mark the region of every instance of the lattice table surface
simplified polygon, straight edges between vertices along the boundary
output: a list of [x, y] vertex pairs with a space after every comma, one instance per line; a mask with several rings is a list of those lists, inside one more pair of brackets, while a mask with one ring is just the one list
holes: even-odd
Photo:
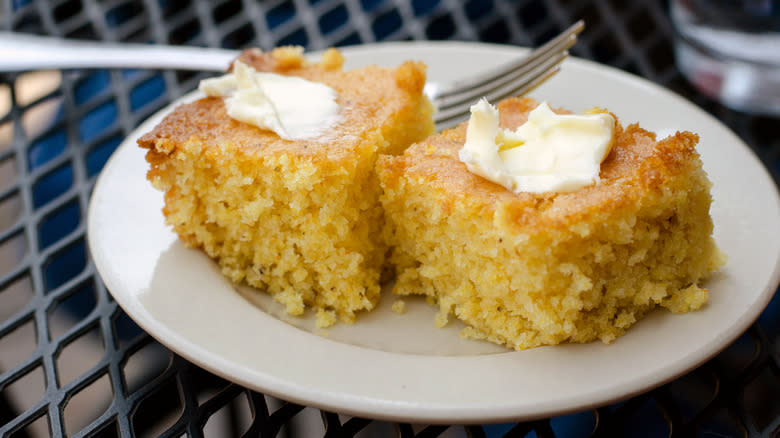
[[[138, 328], [114, 302], [96, 272], [85, 245], [85, 218], [90, 194], [97, 174], [122, 139], [145, 118], [198, 84], [206, 73], [127, 70], [36, 71], [0, 75], [0, 436], [380, 436], [427, 437], [540, 436], [779, 436], [780, 430], [780, 304], [776, 297], [751, 329], [710, 362], [671, 383], [629, 400], [594, 410], [527, 423], [458, 427], [394, 424], [344, 416], [279, 401], [223, 380], [171, 353]], [[529, 46], [538, 45], [579, 18], [588, 24], [572, 53], [637, 74], [677, 92], [716, 116], [748, 143], [774, 177], [780, 182], [780, 119], [736, 113], [699, 94], [683, 78], [674, 64], [673, 33], [664, 2], [552, 0], [409, 0], [271, 0], [267, 1], [123, 0], [67, 0], [63, 1], [4, 0], [0, 7], [0, 30], [89, 39], [217, 46], [229, 48], [299, 44], [311, 49], [389, 40], [420, 39], [475, 40]]]

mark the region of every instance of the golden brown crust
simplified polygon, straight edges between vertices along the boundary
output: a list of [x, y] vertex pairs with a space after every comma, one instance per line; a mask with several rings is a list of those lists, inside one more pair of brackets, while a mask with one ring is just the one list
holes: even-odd
[[256, 49], [244, 51], [240, 58], [257, 70], [301, 77], [326, 84], [337, 92], [337, 101], [341, 109], [341, 121], [333, 129], [339, 135], [305, 140], [289, 141], [280, 138], [273, 132], [233, 120], [227, 114], [221, 98], [205, 98], [178, 107], [153, 130], [140, 138], [138, 144], [143, 148], [150, 149], [154, 148], [160, 153], [169, 154], [175, 149], [175, 145], [194, 139], [201, 141], [205, 149], [217, 147], [226, 141], [261, 155], [291, 153], [309, 156], [314, 160], [335, 161], [349, 157], [355, 144], [363, 140], [372, 130], [397, 114], [414, 110], [412, 106], [417, 100], [408, 98], [419, 94], [425, 82], [425, 65], [415, 62], [407, 62], [395, 69], [382, 68], [375, 66], [345, 72], [341, 70], [343, 59], [338, 51], [329, 50], [324, 53], [322, 62], [318, 64], [307, 63], [300, 52], [291, 48], [283, 48], [264, 53]]
[[[424, 178], [430, 186], [452, 196], [441, 202], [445, 204], [466, 203], [490, 216], [498, 209], [505, 210], [508, 224], [543, 227], [565, 227], [572, 223], [584, 221], [594, 215], [604, 215], [607, 210], [620, 208], [645, 195], [647, 190], [658, 190], [659, 182], [701, 163], [694, 149], [699, 137], [689, 132], [680, 132], [656, 143], [654, 134], [634, 124], [624, 127], [617, 123], [614, 148], [602, 164], [599, 184], [570, 193], [516, 193], [470, 172], [457, 156], [465, 141], [466, 122], [457, 127], [409, 147], [403, 156], [382, 158], [382, 167], [396, 175], [387, 181], [399, 181], [402, 174], [407, 178]], [[526, 121], [528, 112], [539, 104], [531, 98], [510, 98], [501, 102], [498, 107], [501, 116], [500, 125], [505, 128], [514, 129]]]

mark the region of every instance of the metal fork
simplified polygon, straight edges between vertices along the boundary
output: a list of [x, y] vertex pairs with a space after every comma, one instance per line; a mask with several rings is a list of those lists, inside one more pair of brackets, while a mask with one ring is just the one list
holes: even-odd
[[568, 49], [576, 43], [576, 37], [584, 28], [584, 22], [580, 20], [546, 43], [522, 58], [468, 79], [456, 82], [449, 86], [447, 90], [439, 92], [432, 90], [427, 93], [437, 109], [434, 119], [438, 131], [455, 125], [467, 115], [471, 105], [484, 96], [492, 103], [507, 97], [524, 95], [536, 88], [560, 70], [560, 65], [568, 55]]
[[[239, 51], [211, 48], [101, 42], [65, 39], [7, 32], [0, 32], [0, 72], [7, 72], [49, 69], [98, 68], [133, 68], [213, 71], [224, 71], [231, 61], [239, 55]], [[434, 119], [438, 130], [453, 126], [468, 114], [470, 106], [483, 96], [494, 102], [509, 96], [526, 94], [556, 73], [560, 64], [568, 55], [567, 49], [576, 43], [576, 35], [584, 29], [584, 22], [578, 21], [562, 33], [524, 57], [463, 81], [456, 82], [444, 90], [432, 83], [427, 84], [425, 90], [437, 109]]]

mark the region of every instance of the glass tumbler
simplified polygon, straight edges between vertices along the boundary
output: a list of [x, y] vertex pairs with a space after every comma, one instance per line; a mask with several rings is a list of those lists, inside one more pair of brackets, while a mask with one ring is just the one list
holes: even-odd
[[670, 15], [677, 31], [675, 46], [676, 60], [679, 68], [695, 87], [705, 94], [718, 100], [728, 107], [750, 113], [780, 116], [780, 0], [670, 0]]

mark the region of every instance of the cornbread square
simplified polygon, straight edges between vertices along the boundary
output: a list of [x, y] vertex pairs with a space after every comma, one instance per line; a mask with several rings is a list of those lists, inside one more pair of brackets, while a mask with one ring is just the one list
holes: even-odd
[[287, 47], [264, 53], [256, 49], [243, 52], [238, 59], [259, 71], [296, 76], [330, 86], [337, 94], [341, 120], [320, 138], [291, 141], [280, 138], [273, 132], [237, 121], [228, 116], [222, 98], [208, 97], [178, 107], [137, 143], [148, 151], [146, 157], [151, 167], [147, 176], [153, 186], [165, 192], [164, 216], [185, 244], [202, 249], [220, 265], [223, 273], [235, 282], [245, 282], [270, 293], [290, 314], [300, 315], [307, 305], [318, 311], [318, 325], [327, 327], [338, 319], [351, 323], [357, 311], [373, 309], [379, 296], [379, 282], [387, 248], [380, 238], [384, 215], [378, 199], [380, 190], [374, 168], [379, 153], [396, 154], [433, 132], [431, 104], [422, 92], [425, 81], [425, 65], [409, 61], [395, 68], [367, 67], [343, 72], [343, 56], [335, 49], [326, 50], [319, 63], [310, 63], [302, 56], [302, 49]]
[[[396, 267], [398, 277], [393, 291], [400, 295], [423, 294], [438, 302], [437, 325], [444, 325], [452, 313], [468, 325], [463, 334], [519, 349], [566, 342], [613, 341], [650, 310], [660, 306], [679, 313], [700, 308], [707, 300], [707, 292], [697, 284], [725, 262], [712, 237], [710, 184], [695, 148], [699, 137], [686, 131], [658, 141], [654, 134], [634, 125], [624, 127], [617, 123], [614, 147], [602, 164], [599, 183], [571, 193], [518, 194], [469, 172], [457, 156], [465, 141], [466, 123], [409, 147], [402, 156], [382, 156], [377, 164], [387, 222], [384, 234], [393, 251], [390, 260]], [[501, 127], [514, 129], [526, 121], [528, 112], [538, 105], [535, 100], [510, 98], [498, 104]]]

